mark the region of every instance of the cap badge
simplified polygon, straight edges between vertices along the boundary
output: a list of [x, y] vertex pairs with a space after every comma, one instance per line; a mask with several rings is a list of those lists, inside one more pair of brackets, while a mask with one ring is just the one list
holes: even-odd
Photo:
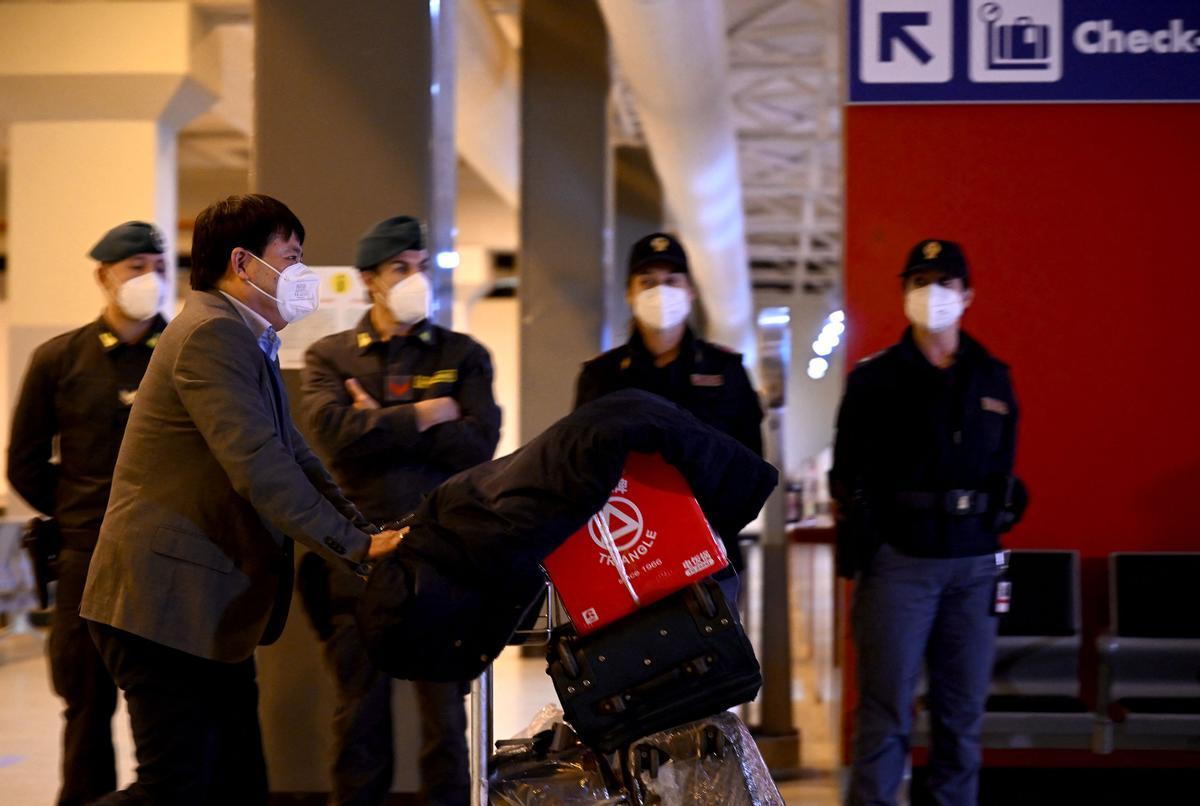
[[930, 260], [936, 259], [943, 249], [940, 243], [936, 241], [929, 241], [923, 248], [923, 255], [925, 259]]
[[665, 237], [660, 236], [651, 240], [650, 245], [655, 252], [664, 252], [670, 247], [670, 241]]

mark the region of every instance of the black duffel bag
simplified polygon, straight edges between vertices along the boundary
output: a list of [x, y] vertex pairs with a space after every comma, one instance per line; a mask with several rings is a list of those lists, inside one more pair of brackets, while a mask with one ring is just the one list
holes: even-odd
[[744, 629], [716, 582], [708, 578], [589, 635], [562, 634], [555, 637], [549, 647], [549, 670], [566, 718], [585, 743], [603, 752], [612, 752], [645, 735], [704, 718], [754, 698], [762, 684], [760, 668]]

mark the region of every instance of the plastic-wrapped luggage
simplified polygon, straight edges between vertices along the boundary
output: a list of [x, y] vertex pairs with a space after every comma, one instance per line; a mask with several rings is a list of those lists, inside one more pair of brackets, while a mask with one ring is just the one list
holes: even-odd
[[617, 772], [612, 769], [607, 758], [599, 755], [580, 743], [569, 727], [560, 722], [550, 729], [544, 730], [531, 737], [498, 742], [489, 779], [489, 801], [492, 806], [570, 806], [574, 804], [588, 804], [610, 806], [631, 806], [632, 802]]
[[529, 738], [500, 741], [492, 761], [488, 800], [492, 806], [571, 806], [575, 804], [600, 804], [614, 806], [783, 806], [783, 801], [747, 729], [733, 714], [723, 714], [641, 738], [622, 751], [608, 756], [594, 752], [580, 743], [569, 727], [560, 723]]
[[736, 716], [726, 712], [707, 719], [657, 733], [637, 741], [627, 751], [626, 772], [628, 786], [641, 806], [681, 806], [685, 804], [709, 804], [725, 806], [783, 806], [783, 801], [749, 732]]

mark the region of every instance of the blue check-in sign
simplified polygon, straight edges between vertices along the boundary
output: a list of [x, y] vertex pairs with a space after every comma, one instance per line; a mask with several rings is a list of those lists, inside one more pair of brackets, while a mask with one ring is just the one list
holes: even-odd
[[1196, 101], [1200, 100], [1200, 0], [851, 0], [849, 14], [849, 103], [882, 103]]

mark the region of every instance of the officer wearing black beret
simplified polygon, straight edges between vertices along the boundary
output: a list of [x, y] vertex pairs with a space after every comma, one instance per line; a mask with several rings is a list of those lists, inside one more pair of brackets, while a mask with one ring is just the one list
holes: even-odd
[[[369, 520], [382, 525], [415, 510], [422, 497], [452, 474], [492, 458], [499, 438], [500, 412], [492, 393], [493, 368], [486, 348], [467, 336], [430, 323], [429, 258], [420, 221], [407, 215], [381, 220], [358, 240], [355, 261], [373, 303], [356, 328], [322, 338], [308, 350], [302, 377], [302, 418], [340, 487]], [[323, 566], [319, 555], [306, 555], [301, 568], [302, 595], [324, 639], [325, 654], [338, 685], [332, 803], [383, 803], [392, 781], [390, 678], [371, 665], [352, 616], [362, 581], [344, 570]], [[463, 700], [467, 684], [416, 682], [422, 727], [420, 770], [422, 803], [453, 804], [469, 802], [469, 778]]]
[[849, 804], [895, 803], [905, 767], [916, 685], [923, 663], [928, 662], [928, 705], [932, 734], [928, 781], [937, 803], [967, 805], [977, 803], [981, 726], [992, 668], [997, 623], [992, 611], [997, 577], [1005, 563], [998, 537], [1018, 520], [1024, 507], [1023, 487], [1012, 475], [1019, 412], [1007, 366], [959, 328], [962, 314], [976, 299], [963, 249], [951, 240], [927, 239], [913, 246], [902, 272], [904, 311], [911, 325], [895, 345], [860, 363], [850, 374], [838, 417], [830, 488], [838, 505], [838, 572], [856, 579], [852, 614], [859, 686]]
[[[13, 488], [35, 509], [53, 519], [53, 525], [39, 527], [39, 546], [50, 553], [49, 542], [58, 542], [56, 593], [48, 654], [54, 691], [66, 701], [60, 804], [83, 804], [115, 789], [116, 775], [111, 726], [117, 691], [78, 613], [89, 564], [107, 503], [117, 454], [135, 395], [165, 322], [159, 312], [168, 302], [163, 238], [152, 224], [132, 220], [108, 231], [88, 253], [98, 264], [94, 275], [106, 301], [98, 320], [43, 343], [34, 352], [26, 372], [13, 417], [8, 457], [8, 479]], [[59, 461], [53, 461], [56, 438]]]
[[[761, 423], [763, 415], [759, 399], [750, 382], [739, 354], [697, 338], [687, 323], [696, 294], [691, 282], [687, 255], [681, 243], [670, 234], [655, 232], [634, 243], [629, 256], [626, 298], [633, 312], [633, 325], [628, 342], [585, 363], [577, 380], [576, 407], [613, 391], [629, 388], [645, 389], [680, 405], [701, 420], [730, 435], [760, 455], [762, 451]], [[743, 563], [736, 535], [721, 535], [734, 567], [740, 570]]]

